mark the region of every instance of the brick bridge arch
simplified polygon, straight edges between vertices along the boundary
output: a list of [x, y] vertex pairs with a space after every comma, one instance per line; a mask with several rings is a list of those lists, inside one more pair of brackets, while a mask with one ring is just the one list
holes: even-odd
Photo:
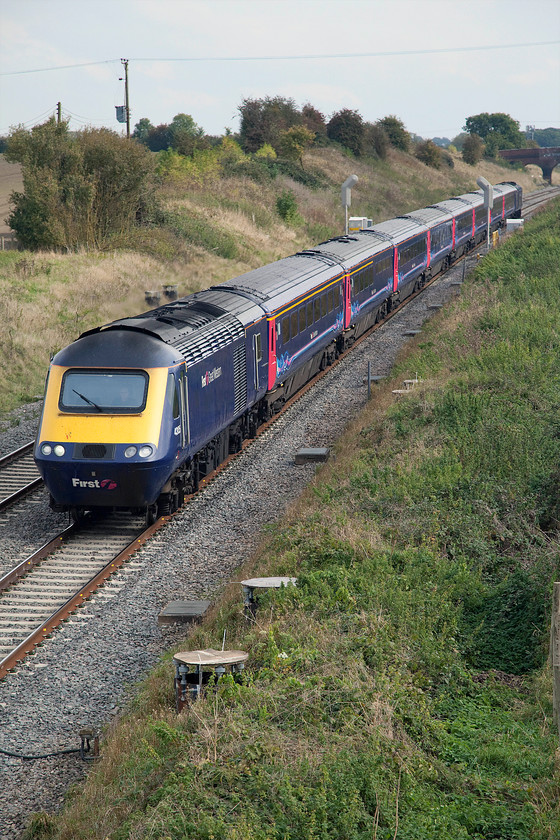
[[525, 165], [533, 164], [538, 166], [542, 169], [543, 177], [551, 183], [552, 173], [553, 169], [560, 163], [560, 147], [550, 147], [548, 148], [518, 149], [502, 150], [499, 151], [500, 156], [511, 162], [519, 162]]

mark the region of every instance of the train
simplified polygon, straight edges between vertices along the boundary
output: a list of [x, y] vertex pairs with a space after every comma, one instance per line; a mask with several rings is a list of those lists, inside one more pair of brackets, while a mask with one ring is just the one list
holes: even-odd
[[216, 285], [129, 318], [120, 319], [88, 331], [53, 357], [48, 371], [44, 402], [34, 449], [35, 462], [50, 495], [50, 507], [55, 511], [67, 511], [77, 523], [89, 512], [104, 509], [129, 511], [145, 516], [147, 524], [178, 509], [216, 467], [235, 452], [311, 378], [330, 365], [364, 333], [428, 281], [486, 239], [488, 222], [492, 232], [522, 214], [522, 190], [514, 181], [494, 185], [491, 212], [484, 207], [483, 191], [473, 191], [330, 240]]

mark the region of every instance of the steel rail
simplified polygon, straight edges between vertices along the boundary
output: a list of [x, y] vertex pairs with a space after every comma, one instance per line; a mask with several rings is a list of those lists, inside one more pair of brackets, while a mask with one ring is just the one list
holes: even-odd
[[[96, 591], [119, 568], [157, 531], [163, 526], [169, 517], [161, 517], [155, 523], [144, 530], [95, 574], [86, 584], [82, 586], [61, 606], [56, 610], [0, 661], [0, 680], [39, 645]], [[23, 568], [23, 574], [60, 547], [60, 540], [68, 538], [72, 533], [80, 530], [72, 525], [57, 537], [1, 579], [0, 584], [13, 575], [17, 575], [18, 570], [30, 563], [27, 569]]]
[[[0, 499], [0, 511], [9, 507], [25, 495], [43, 485], [43, 478], [38, 476]], [[17, 462], [26, 458], [33, 449], [35, 441], [31, 441], [10, 453], [0, 458], [0, 482], [4, 480], [1, 473], [17, 463]], [[11, 484], [18, 483], [16, 478], [12, 477]], [[10, 478], [6, 478], [5, 482], [10, 484]], [[29, 471], [29, 465], [27, 465], [27, 471]]]
[[26, 454], [32, 449], [34, 445], [34, 441], [30, 441], [12, 452], [0, 457], [0, 469], [12, 461], [17, 459], [22, 456]]
[[64, 541], [66, 541], [76, 529], [76, 525], [72, 524], [63, 531], [47, 543], [0, 578], [0, 593], [6, 590], [38, 564], [44, 559], [58, 549]]

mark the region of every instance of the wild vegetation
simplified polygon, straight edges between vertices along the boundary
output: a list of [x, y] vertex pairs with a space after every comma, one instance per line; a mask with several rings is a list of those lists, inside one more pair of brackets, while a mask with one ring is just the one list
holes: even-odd
[[[512, 176], [510, 171], [483, 160], [475, 172], [454, 155], [454, 168], [430, 169], [417, 158], [388, 145], [383, 156], [354, 156], [339, 145], [314, 145], [303, 152], [305, 170], [298, 161], [280, 156], [272, 146], [263, 146], [255, 153], [245, 152], [233, 138], [225, 136], [216, 145], [184, 155], [170, 147], [151, 156], [146, 181], [123, 181], [139, 185], [132, 204], [124, 202], [122, 213], [105, 214], [98, 201], [107, 192], [116, 202], [120, 173], [140, 159], [144, 171], [146, 148], [135, 143], [130, 159], [119, 155], [130, 147], [123, 139], [102, 131], [96, 154], [99, 166], [94, 177], [89, 170], [95, 133], [76, 138], [52, 121], [32, 132], [15, 132], [12, 157], [31, 162], [31, 191], [17, 189], [21, 219], [41, 217], [40, 225], [30, 228], [34, 242], [42, 231], [47, 237], [41, 249], [0, 252], [0, 366], [3, 372], [0, 413], [41, 395], [49, 357], [88, 328], [145, 309], [144, 292], [175, 283], [183, 295], [310, 246], [342, 231], [345, 219], [340, 204], [340, 186], [352, 171], [360, 177], [352, 195], [352, 212], [379, 221], [477, 187], [473, 176], [481, 174], [493, 182]], [[528, 191], [543, 181], [521, 171], [514, 176]], [[309, 125], [319, 126], [317, 114], [304, 106]], [[77, 231], [86, 232], [78, 246]], [[74, 191], [66, 192], [69, 178]], [[48, 163], [50, 175], [41, 175]]]
[[[38, 815], [28, 836], [69, 840], [167, 838], [262, 840], [317, 838], [324, 840], [442, 840], [549, 840], [560, 833], [558, 736], [551, 717], [551, 683], [546, 667], [550, 583], [559, 573], [558, 482], [560, 455], [558, 372], [560, 365], [560, 208], [558, 204], [485, 258], [454, 304], [426, 325], [416, 345], [403, 353], [393, 379], [380, 390], [337, 447], [337, 459], [323, 468], [289, 520], [266, 535], [261, 551], [241, 573], [296, 575], [298, 585], [264, 596], [253, 622], [243, 616], [238, 584], [231, 585], [207, 622], [186, 641], [190, 648], [216, 647], [226, 627], [231, 647], [249, 651], [250, 663], [241, 681], [225, 676], [194, 705], [175, 715], [170, 659], [149, 678], [129, 714], [106, 736], [101, 760], [60, 818]], [[395, 403], [390, 389], [417, 371], [422, 381], [409, 395]]]

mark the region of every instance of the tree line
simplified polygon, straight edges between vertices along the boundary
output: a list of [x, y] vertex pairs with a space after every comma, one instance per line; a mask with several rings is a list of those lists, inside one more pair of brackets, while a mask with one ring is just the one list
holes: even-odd
[[[67, 122], [51, 119], [29, 130], [18, 126], [7, 138], [4, 149], [6, 160], [21, 163], [25, 190], [11, 194], [13, 210], [7, 220], [24, 248], [37, 249], [109, 248], [122, 246], [136, 226], [162, 222], [156, 199], [157, 172], [165, 174], [171, 167], [215, 150], [220, 156], [223, 171], [254, 176], [258, 173], [283, 171], [314, 187], [318, 184], [312, 173], [304, 173], [304, 155], [311, 147], [336, 143], [352, 155], [376, 160], [386, 158], [389, 147], [408, 152], [434, 168], [454, 165], [452, 157], [444, 147], [446, 138], [425, 139], [410, 134], [400, 119], [392, 114], [371, 124], [354, 109], [341, 109], [328, 119], [309, 102], [299, 108], [293, 99], [278, 96], [244, 100], [239, 107], [240, 127], [238, 135], [210, 136], [186, 113], [177, 114], [170, 123], [153, 126], [148, 118], [138, 120], [131, 141], [111, 130], [89, 128], [71, 133]], [[484, 113], [466, 118], [464, 133], [453, 140], [466, 162], [475, 165], [483, 155], [496, 157], [498, 149], [528, 145], [517, 124], [509, 115]]]

